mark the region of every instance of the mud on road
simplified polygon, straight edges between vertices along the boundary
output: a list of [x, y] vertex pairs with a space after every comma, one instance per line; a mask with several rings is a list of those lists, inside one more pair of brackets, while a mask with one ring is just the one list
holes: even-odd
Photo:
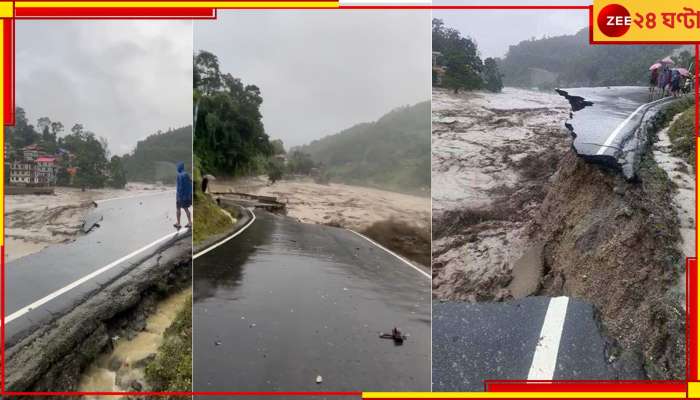
[[54, 195], [10, 195], [5, 198], [5, 238], [7, 242], [5, 248], [5, 261], [10, 261], [39, 251], [49, 245], [70, 242], [82, 233], [83, 221], [87, 215], [95, 206], [93, 202], [105, 199], [151, 193], [173, 189], [160, 185], [132, 183], [123, 189], [97, 189], [82, 191], [76, 188], [56, 187]]

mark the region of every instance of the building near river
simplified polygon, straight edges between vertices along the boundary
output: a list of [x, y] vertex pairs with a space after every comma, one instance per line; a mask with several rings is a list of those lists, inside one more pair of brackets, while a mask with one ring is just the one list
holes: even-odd
[[35, 170], [36, 184], [53, 186], [56, 182], [57, 172], [56, 158], [48, 156], [41, 156], [36, 159], [35, 164]]
[[5, 164], [9, 169], [9, 184], [17, 186], [55, 186], [58, 173], [60, 167], [56, 157], [44, 154], [39, 146], [35, 145], [31, 145], [23, 148], [11, 162]]

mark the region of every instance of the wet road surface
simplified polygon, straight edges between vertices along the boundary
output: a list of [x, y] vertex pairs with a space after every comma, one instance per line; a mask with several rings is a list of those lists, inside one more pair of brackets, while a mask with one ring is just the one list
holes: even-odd
[[[257, 211], [257, 221], [237, 237], [194, 260], [194, 304], [193, 308], [194, 360], [194, 391], [322, 391], [395, 390], [430, 391], [430, 279], [366, 240], [347, 230], [319, 225], [301, 224], [290, 218]], [[395, 345], [393, 341], [379, 338], [380, 332], [389, 332], [395, 325], [409, 336], [402, 346]], [[315, 383], [320, 374], [323, 383]]]
[[634, 135], [641, 123], [647, 111], [652, 110], [656, 107], [675, 100], [671, 97], [651, 99], [647, 87], [628, 87], [562, 88], [567, 95], [580, 98], [587, 103], [572, 104], [573, 110], [573, 116], [567, 123], [568, 127], [576, 136], [573, 145], [577, 153], [585, 158], [622, 169], [626, 176], [630, 179], [636, 172], [636, 165], [630, 165], [634, 163], [635, 156], [628, 154], [636, 152], [640, 141]]
[[150, 256], [182, 235], [187, 234], [183, 229], [178, 234], [172, 225], [175, 221], [175, 208], [174, 191], [100, 201], [97, 206], [85, 220], [100, 221], [89, 233], [69, 243], [49, 246], [41, 251], [7, 263], [5, 267], [6, 281], [6, 345], [9, 346], [40, 326], [70, 310], [107, 284], [128, 271], [141, 260]]
[[619, 379], [617, 374], [606, 361], [605, 343], [599, 331], [590, 305], [581, 301], [565, 298], [557, 298], [559, 308], [555, 308], [551, 297], [529, 297], [517, 301], [502, 303], [477, 303], [473, 304], [457, 302], [435, 303], [433, 309], [433, 391], [484, 391], [484, 380], [544, 380]]

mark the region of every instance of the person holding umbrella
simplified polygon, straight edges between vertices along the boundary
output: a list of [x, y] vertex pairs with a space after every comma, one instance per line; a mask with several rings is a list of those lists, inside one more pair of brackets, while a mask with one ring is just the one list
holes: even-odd
[[651, 66], [650, 66], [649, 70], [651, 71], [651, 75], [649, 85], [650, 98], [654, 98], [655, 90], [658, 84], [659, 73], [659, 69], [662, 65], [660, 63], [656, 63]]

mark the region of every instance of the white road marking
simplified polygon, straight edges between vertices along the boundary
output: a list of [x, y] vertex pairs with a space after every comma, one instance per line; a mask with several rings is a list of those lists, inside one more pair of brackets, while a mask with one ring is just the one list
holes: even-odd
[[256, 220], [256, 216], [252, 210], [248, 210], [252, 216], [251, 220], [243, 227], [230, 236], [219, 242], [209, 247], [194, 255], [193, 256], [193, 260], [211, 251], [229, 241], [242, 233]]
[[555, 371], [559, 347], [563, 330], [569, 299], [568, 297], [556, 297], [550, 299], [548, 307], [537, 344], [528, 376], [527, 380], [552, 380]]
[[431, 279], [431, 275], [421, 269], [417, 267], [412, 263], [406, 259], [371, 239], [366, 236], [359, 233], [353, 230], [347, 229], [351, 232], [361, 237], [390, 254], [397, 258], [414, 269], [422, 274], [429, 279]]
[[160, 192], [142, 194], [112, 198], [97, 200], [94, 202], [99, 204], [111, 201], [128, 199], [142, 197], [152, 196], [167, 193], [173, 193], [176, 191], [174, 190], [169, 190], [165, 191], [158, 191]]
[[182, 229], [164, 236], [122, 257], [95, 271], [36, 301], [5, 317], [5, 324], [6, 324], [37, 308], [43, 305], [89, 280], [111, 269], [125, 261], [167, 240], [176, 236], [181, 232], [187, 231], [187, 229]]
[[659, 102], [663, 100], [667, 100], [667, 98], [663, 98], [647, 103], [641, 105], [620, 124], [619, 124], [606, 140], [602, 146], [595, 155], [600, 155], [604, 154], [608, 147], [611, 147], [611, 145], [617, 136], [621, 131], [637, 113], [639, 113], [641, 109], [645, 107]]

